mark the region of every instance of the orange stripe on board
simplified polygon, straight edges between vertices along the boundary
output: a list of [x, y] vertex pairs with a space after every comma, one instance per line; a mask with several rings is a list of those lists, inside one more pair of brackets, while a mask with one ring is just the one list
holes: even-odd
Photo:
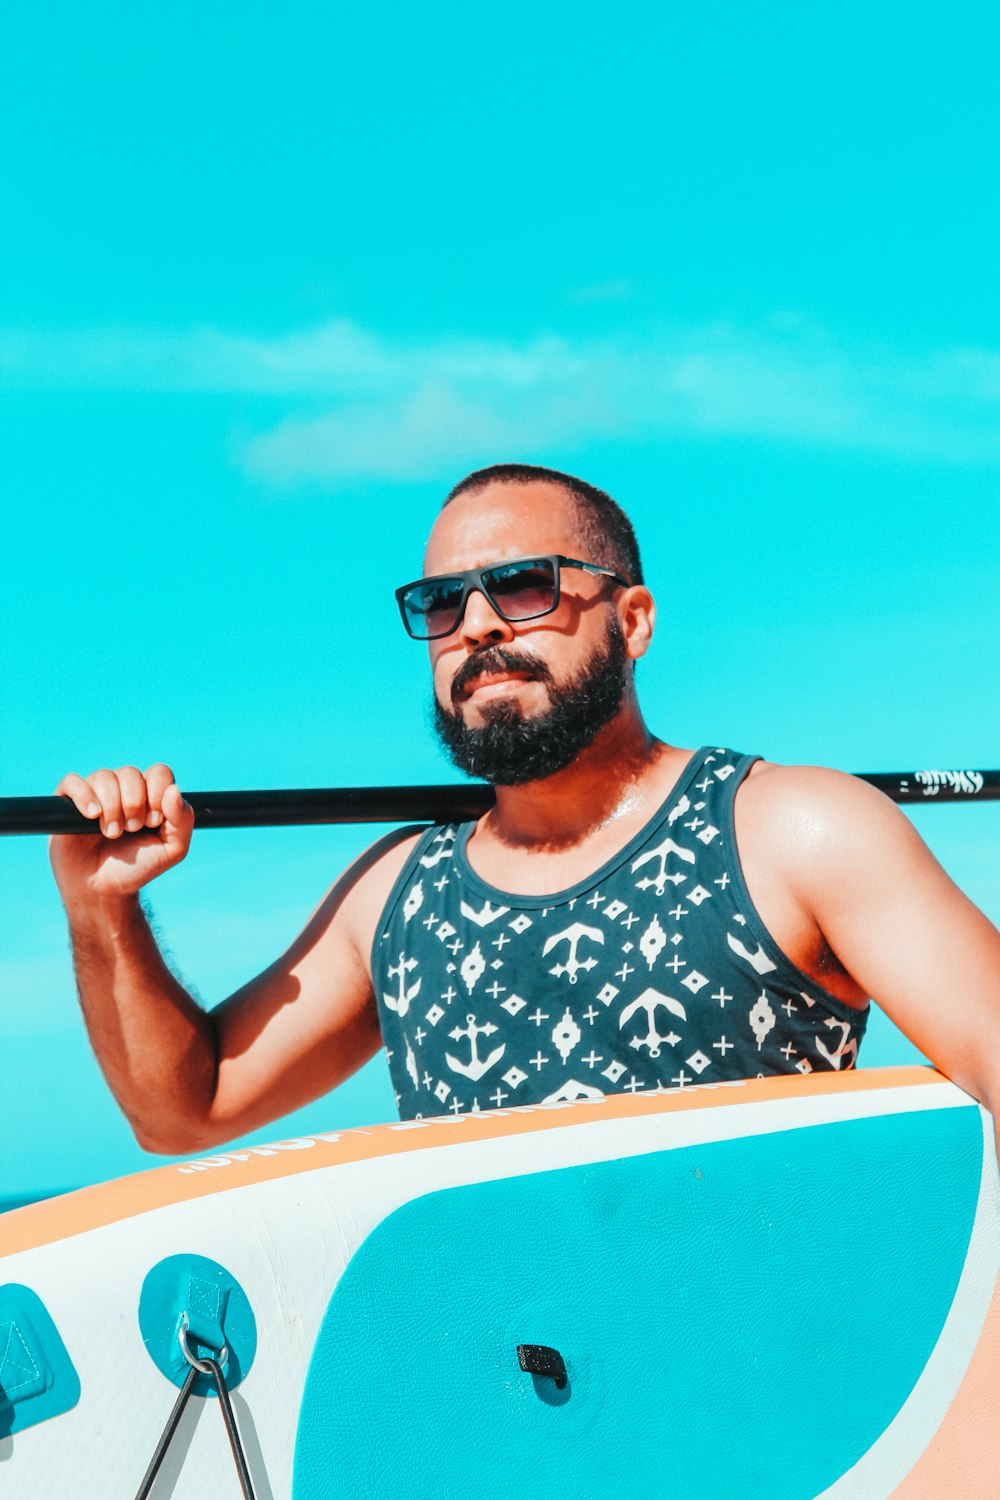
[[1000, 1439], [997, 1434], [1000, 1405], [1000, 1286], [998, 1282], [978, 1341], [959, 1388], [940, 1425], [911, 1471], [893, 1492], [889, 1500], [943, 1500], [949, 1496], [959, 1500], [995, 1500], [1000, 1491]]
[[945, 1083], [943, 1076], [924, 1066], [813, 1074], [807, 1078], [787, 1076], [696, 1086], [645, 1096], [614, 1095], [581, 1103], [538, 1105], [330, 1132], [202, 1157], [96, 1185], [0, 1216], [0, 1256], [40, 1246], [172, 1204], [322, 1168], [434, 1147], [504, 1138], [572, 1125], [704, 1109]]

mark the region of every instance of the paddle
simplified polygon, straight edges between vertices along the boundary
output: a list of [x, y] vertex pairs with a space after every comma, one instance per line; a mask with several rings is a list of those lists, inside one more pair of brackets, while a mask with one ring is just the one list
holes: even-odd
[[[465, 785], [256, 790], [184, 793], [196, 813], [196, 828], [229, 828], [343, 823], [347, 824], [462, 821], [480, 817], [494, 801], [493, 788], [473, 782]], [[1000, 770], [924, 771], [909, 772], [857, 773], [859, 777], [877, 787], [897, 803], [920, 804], [1000, 800]], [[96, 823], [83, 817], [66, 798], [53, 796], [0, 797], [0, 835], [94, 833]]]

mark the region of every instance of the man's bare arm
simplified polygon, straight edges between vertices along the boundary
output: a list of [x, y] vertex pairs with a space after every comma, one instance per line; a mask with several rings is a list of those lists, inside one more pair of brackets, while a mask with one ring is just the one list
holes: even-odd
[[169, 1144], [182, 1136], [174, 1122], [186, 1121], [188, 1130], [209, 1110], [215, 1087], [217, 1042], [212, 1017], [201, 1009], [166, 967], [136, 895], [116, 899], [66, 903], [79, 998], [91, 1044], [108, 1084], [131, 1125], [139, 1143], [147, 1150], [185, 1150], [185, 1144]]
[[367, 946], [379, 911], [411, 840], [403, 832], [388, 836], [361, 858], [329, 892], [300, 936], [276, 963], [212, 1012], [203, 1011], [164, 964], [139, 902], [139, 888], [186, 855], [194, 819], [165, 766], [141, 774], [133, 768], [66, 779], [58, 788], [88, 814], [98, 804], [102, 834], [69, 836], [51, 841], [53, 865], [67, 909], [82, 1006], [92, 1042], [107, 1081], [145, 1149], [173, 1153], [201, 1150], [262, 1124], [328, 1091], [371, 1056], [380, 1040], [367, 966]]
[[775, 852], [789, 872], [793, 888], [839, 962], [864, 993], [871, 996], [934, 1064], [996, 1114], [1000, 1106], [1000, 932], [949, 878], [906, 817], [880, 793], [853, 777], [809, 767], [770, 767], [747, 785], [760, 799], [753, 816], [769, 819]]

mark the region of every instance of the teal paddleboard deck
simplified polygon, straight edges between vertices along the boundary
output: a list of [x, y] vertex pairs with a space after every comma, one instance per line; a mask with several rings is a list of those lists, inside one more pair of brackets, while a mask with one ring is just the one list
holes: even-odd
[[[669, 1494], [691, 1500], [809, 1500], [825, 1491], [869, 1450], [909, 1397], [942, 1332], [962, 1273], [979, 1198], [984, 1136], [975, 1109], [866, 1119], [709, 1144], [457, 1188], [423, 1197], [397, 1210], [368, 1237], [343, 1276], [324, 1319], [306, 1383], [297, 1443], [294, 1500], [445, 1500], [534, 1495], [556, 1500]], [[520, 1370], [518, 1344], [554, 1347], [564, 1358], [568, 1384]]]

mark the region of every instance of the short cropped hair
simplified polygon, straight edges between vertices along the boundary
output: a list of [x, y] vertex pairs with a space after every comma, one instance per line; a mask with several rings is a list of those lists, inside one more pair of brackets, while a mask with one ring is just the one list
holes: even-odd
[[612, 567], [635, 585], [644, 582], [638, 544], [631, 521], [615, 500], [604, 491], [570, 474], [546, 467], [520, 463], [501, 463], [474, 471], [463, 478], [450, 490], [443, 503], [442, 509], [460, 495], [481, 490], [491, 483], [525, 484], [542, 481], [557, 485], [569, 494], [574, 501], [581, 538], [592, 556], [582, 559]]

